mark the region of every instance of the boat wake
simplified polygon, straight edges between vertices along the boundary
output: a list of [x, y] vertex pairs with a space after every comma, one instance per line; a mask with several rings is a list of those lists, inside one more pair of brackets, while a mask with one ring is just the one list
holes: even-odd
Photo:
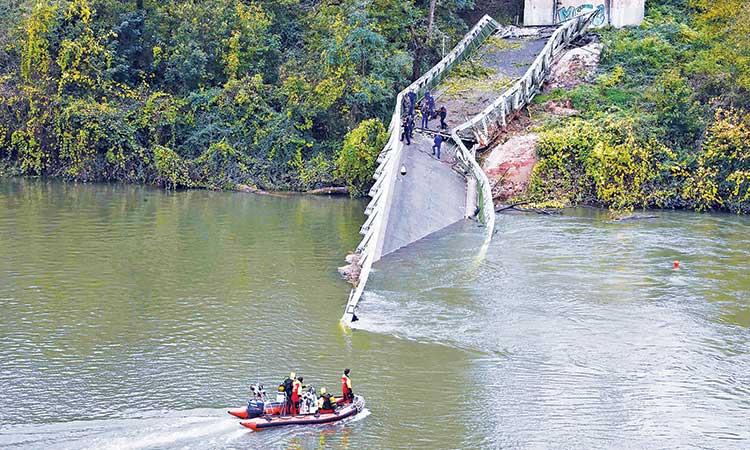
[[0, 448], [33, 449], [42, 448], [58, 450], [76, 449], [119, 450], [164, 449], [168, 448], [195, 449], [211, 448], [215, 449], [243, 447], [252, 448], [281, 446], [291, 439], [317, 438], [320, 433], [330, 435], [350, 424], [361, 421], [372, 413], [365, 407], [360, 413], [339, 422], [299, 428], [287, 427], [258, 433], [239, 426], [238, 420], [226, 417], [226, 409], [199, 409], [167, 414], [161, 411], [140, 412], [138, 418], [91, 420], [36, 425], [25, 425], [7, 426], [0, 428]]
[[[365, 293], [365, 301], [360, 306], [360, 316], [358, 321], [352, 323], [352, 328], [369, 332], [392, 336], [396, 338], [422, 343], [426, 343], [495, 356], [499, 355], [497, 349], [502, 347], [494, 336], [488, 336], [485, 331], [488, 319], [482, 316], [480, 307], [465, 305], [451, 305], [436, 301], [435, 297], [428, 295], [418, 298], [391, 292], [380, 292], [370, 291]], [[437, 322], [443, 326], [436, 326]]]

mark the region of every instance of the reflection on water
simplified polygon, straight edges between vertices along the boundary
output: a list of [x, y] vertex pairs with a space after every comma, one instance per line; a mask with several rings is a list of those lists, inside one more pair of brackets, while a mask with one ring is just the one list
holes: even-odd
[[[498, 215], [498, 230], [483, 261], [476, 263], [484, 231], [471, 223], [460, 224], [384, 259], [372, 275], [353, 334], [343, 334], [337, 324], [349, 289], [334, 270], [359, 239], [363, 202], [306, 196], [278, 197], [198, 191], [172, 193], [130, 186], [84, 185], [8, 180], [0, 182], [0, 386], [0, 448], [515, 448], [686, 447], [748, 448], [750, 399], [750, 221], [745, 217], [664, 212], [655, 220], [613, 223], [597, 211], [573, 210], [560, 217]], [[242, 403], [248, 384], [259, 378], [272, 388], [293, 368], [315, 386], [337, 391], [341, 368], [351, 367], [356, 391], [366, 397], [368, 412], [347, 423], [308, 429], [277, 429], [256, 433], [243, 429], [225, 411]], [[682, 262], [680, 271], [671, 269], [675, 258]]]

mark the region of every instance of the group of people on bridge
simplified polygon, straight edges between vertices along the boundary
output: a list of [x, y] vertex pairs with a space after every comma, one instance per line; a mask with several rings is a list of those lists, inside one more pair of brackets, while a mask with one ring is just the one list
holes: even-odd
[[[305, 386], [303, 385], [304, 377], [297, 377], [295, 372], [291, 372], [288, 378], [285, 379], [279, 387], [280, 391], [284, 391], [286, 400], [282, 410], [282, 414], [296, 415], [300, 413], [300, 404]], [[346, 368], [341, 376], [342, 390], [342, 399], [337, 399], [323, 387], [320, 388], [320, 394], [318, 398], [318, 407], [321, 413], [332, 412], [337, 404], [342, 404], [351, 403], [354, 397], [350, 375], [350, 369]]]
[[[412, 90], [407, 93], [408, 99], [408, 106], [407, 113], [401, 124], [402, 130], [400, 141], [406, 141], [406, 145], [410, 145], [416, 125], [418, 119], [421, 124], [421, 129], [425, 131], [429, 130], [429, 120], [440, 117], [440, 131], [447, 130], [448, 127], [445, 121], [447, 114], [447, 110], [445, 106], [441, 106], [439, 111], [435, 111], [435, 99], [430, 93], [430, 91], [426, 91], [424, 99], [417, 102], [417, 93]], [[443, 140], [442, 133], [436, 132], [434, 139], [434, 144], [432, 148], [432, 154], [437, 156], [440, 160], [440, 151]]]

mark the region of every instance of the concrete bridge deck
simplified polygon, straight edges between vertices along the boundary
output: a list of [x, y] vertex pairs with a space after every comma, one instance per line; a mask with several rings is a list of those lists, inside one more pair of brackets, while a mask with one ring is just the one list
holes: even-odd
[[[467, 178], [456, 165], [456, 150], [449, 138], [443, 143], [441, 162], [432, 156], [433, 135], [430, 131], [439, 131], [439, 118], [429, 121], [428, 134], [416, 129], [412, 145], [406, 145], [404, 141], [393, 193], [393, 201], [382, 248], [382, 255], [386, 255], [474, 214], [475, 202], [467, 206]], [[501, 28], [484, 42], [462, 65], [480, 66], [481, 76], [469, 77], [451, 74], [437, 86], [433, 93], [436, 99], [436, 109], [444, 105], [449, 113], [446, 120], [449, 129], [442, 132], [449, 136], [452, 129], [478, 114], [489, 105], [504, 91], [524, 75], [546, 44], [554, 28], [533, 29]], [[401, 175], [400, 170], [403, 165], [407, 170], [406, 175]], [[465, 74], [465, 69], [456, 71]]]
[[[404, 145], [398, 166], [399, 170], [396, 175], [390, 216], [387, 224], [383, 249], [384, 255], [417, 241], [464, 218], [466, 213], [467, 189], [466, 179], [453, 168], [454, 159], [453, 154], [449, 149], [450, 143], [443, 143], [441, 161], [432, 155], [433, 137], [416, 131], [411, 145]], [[401, 174], [402, 165], [406, 170], [406, 175]]]

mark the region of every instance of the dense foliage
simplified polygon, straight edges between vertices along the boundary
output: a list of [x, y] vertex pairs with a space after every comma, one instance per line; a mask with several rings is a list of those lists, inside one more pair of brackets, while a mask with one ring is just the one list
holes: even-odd
[[[61, 177], [78, 180], [112, 180], [153, 183], [168, 187], [230, 188], [239, 183], [270, 189], [305, 189], [340, 183], [350, 184], [355, 194], [365, 192], [364, 171], [372, 172], [372, 152], [359, 156], [350, 154], [358, 139], [372, 139], [371, 145], [380, 145], [381, 121], [389, 120], [396, 93], [438, 58], [443, 35], [449, 45], [457, 41], [467, 27], [458, 14], [473, 8], [473, 0], [442, 0], [430, 21], [430, 1], [410, 0], [258, 0], [133, 0], [10, 0], [0, 7], [0, 172]], [[368, 118], [365, 131], [356, 127]]]
[[582, 113], [574, 118], [553, 122], [542, 135], [538, 150], [540, 162], [534, 169], [529, 195], [536, 201], [558, 201], [564, 204], [595, 204], [622, 210], [644, 207], [689, 208], [701, 211], [722, 209], [745, 213], [750, 211], [750, 32], [750, 11], [743, 0], [647, 1], [647, 17], [642, 27], [619, 30], [604, 30], [599, 33], [604, 46], [601, 73], [593, 84], [584, 84], [569, 92], [558, 90], [541, 99], [568, 100]]

